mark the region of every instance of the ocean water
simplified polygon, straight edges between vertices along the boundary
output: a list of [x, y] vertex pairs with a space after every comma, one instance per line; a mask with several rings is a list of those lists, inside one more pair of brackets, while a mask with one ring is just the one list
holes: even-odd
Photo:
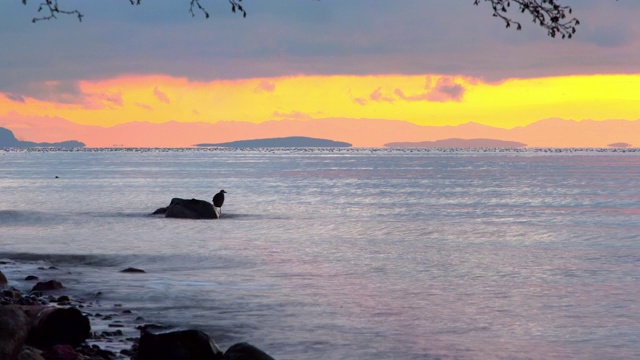
[[[119, 304], [149, 321], [198, 328], [210, 334], [222, 348], [247, 340], [278, 359], [640, 359], [640, 151], [588, 149], [467, 150], [311, 149], [232, 150], [160, 149], [89, 149], [80, 151], [0, 150], [0, 256], [28, 264], [1, 268], [11, 277], [26, 269], [64, 282], [66, 292], [82, 298], [101, 292], [101, 302]], [[172, 197], [209, 199], [222, 188], [228, 192], [220, 220], [179, 220], [148, 215], [156, 208], [166, 206]], [[120, 274], [125, 267], [143, 268], [147, 274]], [[15, 279], [11, 285], [27, 289], [31, 285]], [[57, 266], [52, 270], [36, 270], [44, 264]]]

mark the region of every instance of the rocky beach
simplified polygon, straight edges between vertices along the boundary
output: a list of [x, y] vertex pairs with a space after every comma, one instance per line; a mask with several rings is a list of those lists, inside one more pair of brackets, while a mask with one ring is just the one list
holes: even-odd
[[[224, 353], [209, 335], [199, 330], [189, 328], [189, 324], [179, 327], [148, 323], [143, 316], [127, 308], [126, 304], [106, 302], [101, 299], [103, 294], [99, 292], [83, 297], [77, 297], [55, 278], [56, 273], [71, 271], [53, 266], [37, 266], [7, 259], [1, 259], [0, 267], [0, 360], [110, 360], [122, 359], [155, 360], [201, 359], [206, 360], [269, 360], [273, 358], [251, 344], [243, 342], [232, 345]], [[133, 276], [144, 276], [145, 270], [130, 267], [120, 270]]]

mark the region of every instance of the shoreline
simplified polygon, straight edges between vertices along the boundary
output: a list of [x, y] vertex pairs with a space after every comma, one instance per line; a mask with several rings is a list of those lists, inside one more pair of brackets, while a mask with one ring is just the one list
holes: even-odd
[[[67, 279], [73, 272], [58, 268], [46, 260], [28, 261], [0, 258], [0, 307], [13, 305], [28, 309], [38, 307], [65, 309], [78, 309], [90, 324], [89, 336], [74, 350], [88, 360], [126, 360], [137, 359], [136, 355], [141, 351], [139, 345], [142, 337], [163, 336], [168, 334], [175, 338], [178, 333], [196, 333], [200, 340], [204, 339], [205, 348], [210, 342], [214, 356], [206, 359], [261, 360], [273, 360], [273, 358], [254, 346], [247, 343], [238, 343], [230, 346], [226, 353], [222, 352], [212, 337], [202, 331], [191, 329], [189, 324], [177, 325], [159, 324], [147, 321], [142, 314], [130, 309], [124, 304], [102, 299], [103, 293], [99, 291], [88, 296], [76, 296], [81, 291], [70, 289], [59, 283], [61, 287], [54, 286], [50, 289], [45, 288], [50, 284], [57, 282], [54, 271], [64, 271]], [[145, 358], [154, 359], [161, 355], [166, 360], [174, 358], [166, 354], [162, 340], [153, 339], [153, 349], [147, 346], [142, 351], [148, 353]], [[125, 273], [146, 273], [142, 269], [126, 268], [119, 271]], [[183, 338], [184, 343], [176, 346], [192, 346], [193, 339]], [[81, 274], [74, 274], [78, 284], [82, 284]], [[25, 343], [23, 348], [31, 351], [32, 344]], [[198, 356], [210, 350], [199, 348]], [[47, 284], [43, 290], [35, 290], [39, 285]]]
[[[90, 336], [84, 341], [89, 347], [100, 350], [104, 355], [109, 354], [107, 359], [130, 360], [133, 356], [140, 337], [140, 327], [147, 324], [143, 317], [129, 309], [124, 304], [105, 302], [101, 300], [101, 292], [94, 293], [93, 298], [85, 297], [77, 297], [71, 289], [64, 287], [60, 289], [34, 292], [24, 285], [30, 284], [34, 286], [40, 281], [54, 280], [55, 276], [50, 270], [60, 270], [55, 265], [41, 266], [45, 261], [28, 262], [10, 259], [0, 259], [0, 272], [12, 275], [6, 275], [9, 284], [4, 286], [0, 284], [3, 294], [7, 290], [14, 289], [20, 291], [21, 295], [14, 303], [21, 305], [41, 305], [65, 308], [71, 307], [76, 308], [89, 319], [91, 330]], [[36, 278], [27, 281], [27, 276]], [[13, 269], [6, 271], [7, 266]], [[3, 301], [8, 301], [3, 295]], [[25, 276], [15, 276], [19, 274]]]

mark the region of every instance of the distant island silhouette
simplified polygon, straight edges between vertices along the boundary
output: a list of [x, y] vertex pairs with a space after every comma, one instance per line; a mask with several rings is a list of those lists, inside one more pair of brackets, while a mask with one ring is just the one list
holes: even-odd
[[466, 139], [452, 138], [450, 139], [446, 139], [434, 141], [412, 142], [394, 142], [385, 144], [384, 147], [399, 148], [413, 147], [444, 148], [519, 148], [526, 147], [528, 144], [512, 141], [508, 141], [492, 139]]
[[263, 139], [243, 140], [220, 143], [207, 143], [197, 144], [194, 146], [203, 147], [222, 147], [245, 148], [258, 148], [281, 147], [351, 147], [352, 144], [344, 142], [316, 138], [297, 136], [292, 137], [270, 138]]
[[12, 131], [6, 128], [0, 127], [0, 147], [9, 148], [19, 148], [42, 147], [59, 147], [64, 148], [79, 147], [83, 147], [86, 145], [84, 143], [74, 140], [59, 142], [50, 143], [48, 142], [42, 142], [38, 143], [29, 141], [24, 141], [18, 140], [15, 136]]
[[70, 139], [80, 140], [91, 148], [111, 147], [168, 148], [193, 147], [197, 144], [214, 145], [237, 140], [240, 133], [244, 139], [280, 138], [290, 136], [326, 139], [339, 139], [356, 147], [381, 147], [388, 143], [436, 141], [444, 139], [496, 139], [520, 142], [529, 147], [606, 147], [610, 144], [627, 143], [636, 148], [640, 142], [640, 120], [570, 120], [558, 118], [546, 118], [530, 124], [507, 129], [469, 122], [453, 126], [442, 126], [420, 125], [404, 121], [364, 118], [359, 119], [343, 118], [324, 118], [301, 121], [297, 120], [275, 120], [258, 123], [223, 121], [215, 123], [170, 121], [162, 123], [135, 121], [108, 127], [75, 123], [60, 117], [30, 117], [17, 115], [11, 118], [0, 116], [0, 126], [12, 129], [18, 138], [34, 141], [60, 141]]
[[610, 147], [617, 148], [627, 148], [632, 147], [632, 144], [631, 144], [624, 142], [619, 142], [615, 143], [609, 144], [606, 146]]

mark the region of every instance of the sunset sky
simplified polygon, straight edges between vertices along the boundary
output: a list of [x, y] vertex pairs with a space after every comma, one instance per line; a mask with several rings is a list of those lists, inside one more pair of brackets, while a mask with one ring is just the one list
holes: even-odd
[[[246, 0], [247, 19], [232, 13], [226, 0], [202, 0], [212, 17], [190, 16], [188, 0], [144, 0], [140, 6], [130, 6], [128, 1], [98, 0], [93, 1], [59, 0], [60, 6], [81, 11], [85, 16], [81, 24], [74, 16], [61, 16], [56, 20], [31, 23], [40, 1], [5, 0], [0, 5], [0, 126], [10, 128], [20, 138], [39, 141], [37, 134], [44, 134], [53, 117], [73, 124], [107, 128], [134, 122], [165, 124], [169, 122], [196, 123], [244, 122], [257, 124], [283, 120], [306, 122], [321, 119], [359, 119], [394, 120], [424, 126], [455, 126], [472, 122], [508, 130], [547, 119], [640, 121], [640, 1], [563, 0], [581, 22], [574, 40], [549, 39], [545, 31], [515, 11], [512, 16], [523, 23], [523, 31], [506, 29], [502, 21], [491, 16], [491, 9], [487, 2], [475, 7], [472, 0], [406, 0], [398, 1], [278, 0], [268, 1]], [[227, 140], [242, 140], [245, 134], [229, 134]], [[355, 144], [359, 133], [350, 134]], [[167, 146], [159, 140], [154, 146]]]

